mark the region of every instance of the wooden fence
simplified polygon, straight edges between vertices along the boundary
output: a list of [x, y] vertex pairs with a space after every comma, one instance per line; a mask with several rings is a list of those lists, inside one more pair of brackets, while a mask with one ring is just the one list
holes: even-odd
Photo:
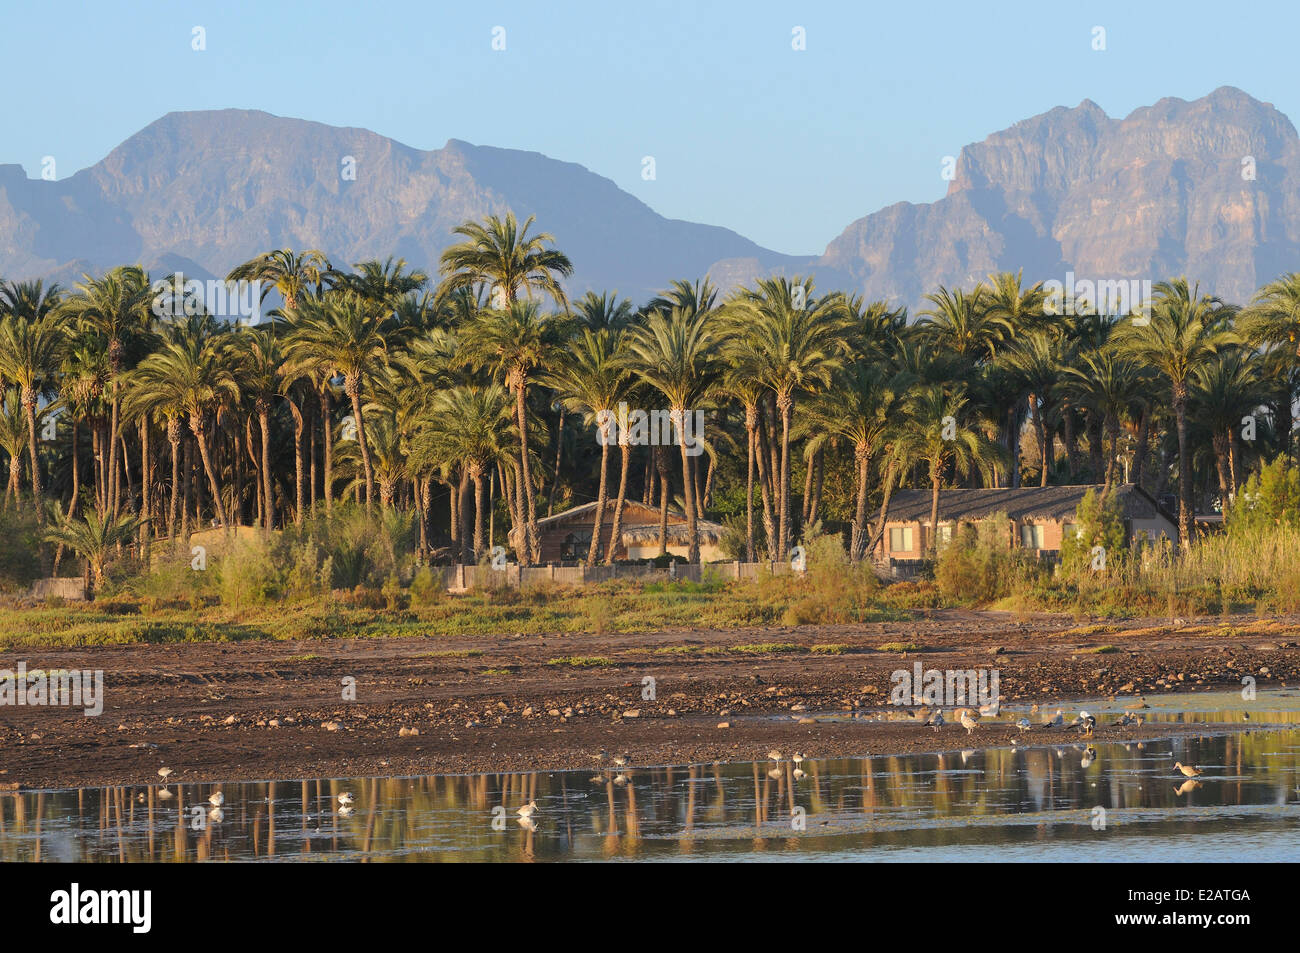
[[457, 565], [441, 568], [444, 584], [449, 592], [463, 592], [481, 588], [502, 587], [526, 588], [537, 585], [579, 585], [617, 580], [656, 581], [687, 580], [697, 582], [709, 578], [727, 581], [757, 579], [760, 574], [791, 572], [789, 563], [767, 563], [731, 561], [701, 565], [676, 564], [663, 569], [648, 565], [616, 565], [587, 567], [582, 565], [555, 565], [528, 567], [511, 564], [499, 569], [478, 565]]

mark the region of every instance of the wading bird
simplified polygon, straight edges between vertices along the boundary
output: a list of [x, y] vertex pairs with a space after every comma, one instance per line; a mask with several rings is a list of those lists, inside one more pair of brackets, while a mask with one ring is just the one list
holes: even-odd
[[1064, 726], [1064, 720], [1062, 710], [1058, 709], [1054, 716], [1044, 721], [1045, 727], [1056, 728], [1060, 728]]
[[517, 813], [521, 818], [530, 818], [538, 811], [538, 807], [534, 799], [529, 802], [518, 810]]
[[211, 795], [208, 799], [209, 803], [215, 808], [219, 808], [223, 806], [225, 802], [224, 794], [219, 791]]
[[1186, 766], [1177, 761], [1174, 766], [1176, 770], [1180, 771], [1185, 777], [1192, 778], [1200, 776], [1203, 772], [1198, 768], [1194, 766]]
[[967, 730], [968, 735], [972, 733], [978, 724], [977, 720], [972, 717], [969, 712], [963, 709], [961, 713], [960, 719], [962, 726]]

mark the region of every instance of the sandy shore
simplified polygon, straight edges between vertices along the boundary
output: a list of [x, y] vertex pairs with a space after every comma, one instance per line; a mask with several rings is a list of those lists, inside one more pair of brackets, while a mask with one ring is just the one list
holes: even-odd
[[[892, 672], [920, 662], [925, 669], [997, 668], [1006, 704], [1068, 705], [1073, 699], [1235, 688], [1250, 674], [1262, 690], [1300, 683], [1300, 617], [1078, 622], [1065, 616], [938, 611], [908, 623], [667, 631], [626, 635], [466, 638], [425, 637], [358, 640], [143, 645], [0, 652], [0, 668], [103, 670], [105, 706], [98, 718], [68, 708], [0, 706], [0, 789], [156, 783], [158, 767], [169, 766], [181, 782], [588, 768], [599, 749], [630, 753], [636, 764], [762, 759], [771, 747], [828, 757], [1006, 745], [1017, 731], [1009, 725], [982, 724], [970, 735], [958, 725], [937, 731], [897, 720], [904, 714], [889, 704]], [[1213, 726], [1150, 725], [1140, 728], [1101, 727], [1095, 740], [1109, 741], [1213, 730]], [[1077, 738], [1035, 728], [1023, 740], [1029, 745]], [[764, 651], [769, 643], [835, 647], [834, 651]], [[914, 652], [880, 651], [890, 642], [915, 643]], [[586, 667], [554, 661], [572, 657], [598, 661]], [[643, 698], [647, 677], [654, 679], [654, 699]], [[836, 719], [807, 721], [813, 714], [837, 713]]]

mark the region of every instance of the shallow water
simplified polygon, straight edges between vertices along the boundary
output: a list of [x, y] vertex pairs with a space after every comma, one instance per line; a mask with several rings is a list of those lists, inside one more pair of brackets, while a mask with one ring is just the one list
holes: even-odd
[[[1187, 734], [1140, 744], [1096, 743], [1089, 747], [1068, 733], [1030, 732], [1027, 748], [805, 761], [798, 781], [791, 761], [634, 768], [622, 775], [596, 771], [214, 784], [157, 786], [40, 791], [0, 796], [0, 861], [364, 860], [369, 861], [688, 860], [1071, 860], [1075, 861], [1300, 860], [1300, 695], [1264, 692], [1246, 707], [1234, 692], [1147, 698], [1149, 720], [1229, 723], [1226, 733]], [[1198, 765], [1205, 773], [1191, 785], [1173, 769], [1174, 761]], [[1122, 703], [1081, 705], [1110, 722]], [[533, 798], [539, 807], [535, 822], [521, 822], [515, 811]], [[207, 799], [219, 790], [226, 803], [215, 813]], [[340, 807], [339, 793], [354, 795], [350, 810]]]

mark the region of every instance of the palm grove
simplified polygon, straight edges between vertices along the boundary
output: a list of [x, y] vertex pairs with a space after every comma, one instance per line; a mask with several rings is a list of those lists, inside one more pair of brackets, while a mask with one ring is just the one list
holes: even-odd
[[[0, 283], [1, 447], [9, 460], [5, 507], [38, 521], [55, 569], [66, 547], [83, 555], [97, 581], [111, 552], [148, 557], [151, 547], [214, 526], [298, 527], [341, 506], [414, 520], [419, 560], [477, 562], [502, 541], [522, 564], [540, 561], [539, 518], [594, 500], [587, 564], [614, 561], [626, 500], [658, 507], [662, 554], [670, 506], [686, 517], [690, 562], [699, 561], [699, 520], [705, 513], [726, 521], [738, 557], [786, 559], [793, 542], [817, 525], [845, 527], [852, 559], [863, 560], [882, 535], [892, 492], [903, 485], [930, 488], [935, 525], [942, 486], [1134, 482], [1157, 494], [1177, 493], [1181, 539], [1192, 538], [1192, 513], [1214, 497], [1229, 505], [1250, 471], [1286, 452], [1300, 361], [1300, 274], [1282, 276], [1238, 309], [1181, 278], [1156, 285], [1145, 321], [1097, 313], [1083, 300], [1052, 308], [1042, 287], [1003, 272], [970, 289], [937, 288], [918, 315], [840, 293], [818, 294], [811, 279], [772, 277], [723, 297], [706, 281], [681, 281], [640, 307], [609, 292], [569, 301], [562, 287], [572, 264], [548, 236], [509, 216], [465, 223], [442, 255], [437, 279], [392, 258], [336, 270], [320, 252], [273, 251], [234, 268], [228, 279], [259, 281], [281, 304], [253, 328], [212, 315], [178, 278], [161, 288], [138, 266], [121, 266], [65, 289], [35, 281]], [[624, 427], [610, 440], [607, 420], [620, 404], [665, 410], [679, 429], [684, 413], [706, 411], [703, 456], [678, 446], [634, 446]]]

